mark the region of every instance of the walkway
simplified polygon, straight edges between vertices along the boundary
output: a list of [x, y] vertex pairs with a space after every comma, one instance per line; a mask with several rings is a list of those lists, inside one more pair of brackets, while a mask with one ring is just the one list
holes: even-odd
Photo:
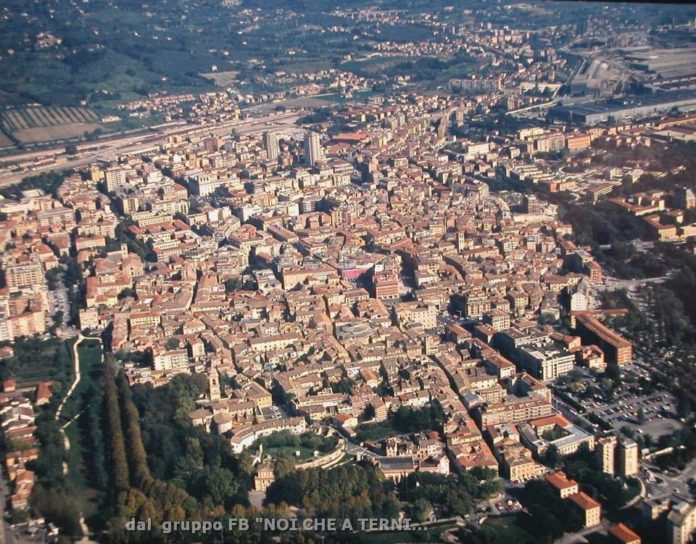
[[[77, 340], [73, 346], [73, 380], [69, 389], [60, 404], [56, 412], [55, 419], [57, 422], [61, 415], [66, 402], [70, 397], [79, 383], [81, 378], [79, 357], [78, 352], [78, 345], [82, 343], [85, 340], [94, 340], [98, 341], [102, 350], [102, 363], [103, 361], [103, 351], [101, 339], [97, 337], [85, 337], [80, 333]], [[67, 424], [62, 427], [65, 428]]]
[[56, 412], [55, 420], [58, 421], [62, 413], [62, 411], [66, 402], [69, 398], [80, 381], [80, 371], [79, 358], [77, 348], [80, 343], [86, 338], [80, 333], [77, 340], [73, 346], [73, 380], [68, 391], [62, 400]]

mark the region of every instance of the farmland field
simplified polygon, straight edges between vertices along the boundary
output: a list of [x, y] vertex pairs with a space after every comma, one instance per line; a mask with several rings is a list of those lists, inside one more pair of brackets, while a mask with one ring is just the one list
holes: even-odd
[[232, 85], [238, 82], [239, 71], [222, 71], [220, 72], [214, 72], [202, 73], [201, 76], [205, 78], [214, 82], [217, 87], [227, 87]]
[[31, 143], [70, 139], [82, 136], [86, 132], [91, 132], [101, 127], [97, 124], [73, 123], [64, 125], [23, 129], [12, 134], [22, 143]]
[[[68, 139], [82, 136], [86, 132], [90, 132], [100, 128], [98, 115], [91, 109], [83, 107], [48, 107], [33, 106], [24, 108], [8, 109], [2, 114], [2, 126], [4, 131], [22, 143], [30, 143]], [[0, 140], [0, 147], [4, 142]]]
[[9, 147], [13, 146], [14, 145], [12, 141], [5, 135], [1, 133], [0, 134], [0, 148]]

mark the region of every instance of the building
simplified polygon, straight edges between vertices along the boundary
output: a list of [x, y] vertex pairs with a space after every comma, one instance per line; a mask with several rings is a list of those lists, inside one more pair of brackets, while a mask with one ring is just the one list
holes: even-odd
[[33, 287], [44, 283], [44, 276], [43, 269], [40, 263], [36, 262], [30, 262], [28, 263], [19, 263], [7, 266], [5, 271], [6, 283], [10, 290], [16, 290]]
[[174, 349], [176, 350], [171, 350], [160, 353], [153, 354], [153, 369], [156, 371], [161, 371], [186, 368], [189, 363], [188, 351], [185, 349]]
[[615, 469], [616, 459], [615, 455], [617, 444], [617, 439], [613, 436], [608, 437], [602, 437], [597, 440], [596, 449], [596, 458], [600, 469], [605, 473], [613, 476], [615, 473]]
[[630, 119], [634, 120], [666, 113], [674, 109], [682, 110], [693, 109], [696, 105], [696, 91], [686, 91], [657, 92], [650, 95], [643, 95], [611, 100], [604, 100], [587, 102], [580, 104], [571, 104], [552, 107], [549, 111], [550, 118], [589, 125], [595, 125], [608, 122], [618, 122]]
[[570, 152], [579, 151], [591, 147], [591, 134], [575, 134], [566, 138], [566, 146]]
[[240, 453], [246, 448], [250, 446], [259, 438], [272, 434], [276, 432], [287, 431], [295, 435], [300, 435], [306, 431], [306, 422], [304, 417], [282, 417], [280, 418], [266, 421], [254, 424], [245, 424], [233, 430], [233, 434], [230, 440], [230, 444], [234, 453]]
[[589, 301], [587, 296], [583, 292], [577, 291], [570, 295], [570, 311], [587, 311], [589, 308]]
[[433, 329], [437, 327], [437, 317], [438, 313], [435, 306], [412, 301], [414, 302], [409, 302], [397, 303], [394, 308], [400, 326], [404, 327], [413, 324], [420, 324], [426, 329]]
[[551, 400], [543, 397], [520, 397], [513, 395], [508, 395], [503, 401], [486, 405], [475, 410], [474, 415], [482, 427], [508, 422], [515, 423], [526, 421], [533, 419], [552, 415], [554, 411]]
[[106, 188], [108, 192], [115, 192], [126, 183], [127, 180], [126, 169], [116, 167], [107, 169], [105, 173], [105, 180]]
[[388, 271], [375, 272], [373, 279], [375, 298], [382, 299], [394, 299], [399, 297], [399, 279], [397, 274], [393, 271], [387, 270]]
[[256, 474], [254, 477], [254, 490], [265, 492], [270, 485], [275, 481], [275, 477], [272, 465], [267, 460], [258, 464]]
[[630, 364], [632, 360], [632, 343], [614, 331], [607, 327], [594, 316], [586, 314], [580, 314], [575, 317], [576, 321], [576, 328], [584, 343], [598, 345], [606, 355], [608, 363], [621, 365]]
[[403, 478], [416, 471], [437, 473], [444, 475], [449, 474], [450, 470], [450, 466], [449, 459], [444, 455], [440, 455], [422, 460], [414, 456], [376, 457], [376, 465], [385, 477], [395, 482], [399, 482]]
[[579, 486], [577, 482], [567, 478], [565, 472], [559, 471], [554, 473], [546, 475], [545, 478], [546, 482], [554, 488], [558, 493], [560, 498], [564, 499], [579, 492]]
[[558, 414], [532, 420], [519, 426], [522, 442], [534, 453], [538, 456], [543, 456], [551, 446], [555, 447], [560, 455], [570, 455], [576, 453], [581, 447], [585, 447], [589, 451], [593, 451], [595, 447], [595, 441], [594, 436], [583, 429], [567, 420], [564, 416]]
[[277, 161], [279, 154], [279, 147], [278, 138], [277, 134], [271, 131], [264, 131], [263, 137], [264, 147], [266, 151], [268, 159], [272, 161]]
[[634, 441], [623, 437], [618, 446], [617, 454], [619, 473], [623, 476], [633, 476], [639, 473], [639, 449], [638, 444]]
[[611, 524], [608, 530], [608, 533], [617, 544], [641, 544], [641, 539], [639, 535], [622, 523]]
[[310, 166], [314, 166], [322, 158], [321, 137], [319, 133], [309, 131], [305, 135], [304, 142], [305, 162]]
[[674, 544], [687, 544], [690, 540], [692, 535], [696, 530], [696, 506], [686, 502], [680, 502], [674, 506], [672, 510], [668, 515], [667, 519], [668, 533], [668, 541]]
[[679, 187], [675, 189], [674, 196], [674, 207], [677, 208], [687, 210], [696, 207], [696, 196], [693, 190], [689, 188], [683, 187]]
[[601, 506], [592, 497], [581, 491], [580, 492], [569, 496], [568, 499], [579, 509], [583, 515], [584, 525], [586, 528], [593, 527], [600, 524], [601, 520]]
[[519, 348], [518, 353], [523, 368], [536, 378], [542, 380], [554, 380], [560, 376], [569, 373], [573, 368], [575, 360], [575, 355], [565, 350], [554, 344], [543, 345], [539, 344]]

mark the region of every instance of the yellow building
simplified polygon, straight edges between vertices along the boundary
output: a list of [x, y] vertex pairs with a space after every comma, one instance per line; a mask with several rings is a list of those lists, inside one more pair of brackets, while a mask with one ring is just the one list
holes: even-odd
[[622, 476], [633, 476], [639, 473], [639, 451], [638, 444], [632, 440], [624, 438], [619, 444], [618, 449], [618, 461], [619, 471]]
[[615, 454], [617, 443], [616, 437], [611, 436], [609, 437], [605, 437], [598, 439], [596, 447], [596, 456], [599, 467], [606, 474], [615, 475]]
[[568, 497], [571, 502], [581, 510], [583, 514], [584, 524], [585, 527], [592, 527], [600, 524], [601, 520], [601, 506], [593, 499], [588, 495], [583, 492], [579, 492]]

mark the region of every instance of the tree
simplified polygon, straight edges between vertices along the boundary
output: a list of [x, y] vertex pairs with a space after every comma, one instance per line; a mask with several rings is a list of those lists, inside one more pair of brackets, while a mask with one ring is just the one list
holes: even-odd
[[60, 275], [62, 273], [62, 269], [57, 266], [46, 271], [46, 279], [49, 290], [53, 291], [57, 288]]
[[112, 488], [113, 493], [112, 497], [114, 502], [119, 498], [119, 494], [128, 490], [130, 486], [128, 463], [126, 457], [125, 441], [121, 424], [121, 420], [113, 365], [107, 363], [104, 374], [104, 397], [109, 447], [107, 460], [111, 468]]
[[349, 518], [355, 520], [359, 517], [384, 517], [388, 518], [398, 515], [398, 500], [390, 487], [375, 467], [370, 464], [348, 464], [329, 469], [310, 469], [293, 472], [279, 478], [268, 488], [266, 499], [268, 504], [278, 504], [285, 503], [297, 506], [317, 517], [325, 516], [344, 519]]
[[73, 155], [77, 154], [77, 149], [76, 144], [72, 143], [67, 145], [65, 149], [65, 153], [69, 155]]
[[290, 458], [280, 456], [274, 460], [274, 473], [277, 478], [281, 478], [291, 473], [295, 470], [295, 466], [294, 462]]
[[121, 300], [129, 297], [133, 298], [137, 298], [136, 291], [132, 288], [128, 287], [121, 290], [118, 295], [118, 299]]
[[433, 513], [433, 508], [431, 504], [427, 499], [423, 498], [418, 498], [414, 503], [411, 509], [411, 517], [418, 522], [424, 522], [429, 520]]
[[618, 365], [612, 364], [608, 364], [605, 371], [605, 376], [610, 379], [611, 379], [615, 387], [621, 384], [621, 375], [620, 370]]
[[228, 293], [243, 289], [243, 280], [239, 277], [235, 277], [225, 281], [224, 286], [225, 284], [225, 292]]
[[544, 464], [551, 467], [559, 467], [561, 460], [561, 456], [556, 446], [552, 444], [549, 446], [544, 455]]
[[375, 409], [373, 405], [368, 403], [364, 410], [362, 416], [363, 420], [368, 421], [374, 419], [375, 415]]
[[37, 483], [32, 491], [31, 502], [32, 507], [41, 512], [47, 522], [53, 523], [60, 528], [62, 534], [77, 537], [82, 535], [80, 523], [79, 505], [74, 491], [69, 494], [57, 488], [51, 488], [47, 487], [42, 483]]
[[349, 378], [343, 377], [338, 382], [331, 384], [331, 388], [334, 393], [342, 393], [350, 395], [352, 392], [353, 387], [355, 387], [355, 381]]

